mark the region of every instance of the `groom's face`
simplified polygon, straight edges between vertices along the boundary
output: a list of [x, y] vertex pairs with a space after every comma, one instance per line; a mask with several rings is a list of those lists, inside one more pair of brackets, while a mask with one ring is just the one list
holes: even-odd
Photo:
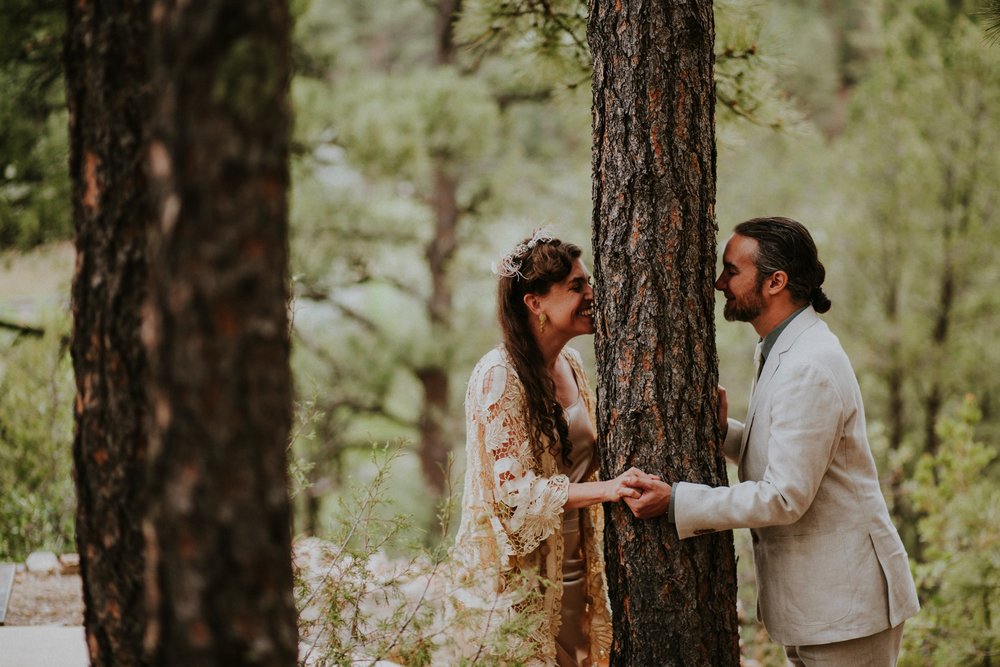
[[751, 322], [760, 316], [766, 308], [766, 302], [763, 295], [763, 281], [759, 278], [754, 261], [757, 255], [758, 243], [755, 239], [735, 234], [727, 242], [723, 257], [723, 269], [715, 284], [716, 289], [720, 290], [726, 298], [724, 316], [726, 320]]

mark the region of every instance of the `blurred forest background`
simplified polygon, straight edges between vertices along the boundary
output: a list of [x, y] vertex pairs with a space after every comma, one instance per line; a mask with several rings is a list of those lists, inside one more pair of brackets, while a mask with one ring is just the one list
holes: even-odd
[[[295, 0], [295, 119], [291, 224], [295, 372], [299, 414], [292, 447], [296, 534], [325, 536], [335, 529], [339, 500], [370, 483], [390, 461], [383, 514], [409, 514], [405, 532], [431, 547], [443, 539], [435, 527], [439, 502], [461, 488], [464, 385], [475, 360], [498, 341], [491, 262], [538, 225], [552, 224], [563, 239], [590, 245], [591, 179], [590, 81], [585, 4], [575, 1], [466, 0], [455, 31], [446, 29], [456, 1]], [[802, 220], [816, 236], [834, 306], [827, 318], [852, 358], [865, 394], [870, 434], [890, 506], [912, 560], [925, 610], [907, 625], [906, 664], [990, 664], [1000, 658], [1000, 430], [1000, 349], [993, 343], [998, 327], [1000, 155], [1000, 46], [990, 43], [979, 4], [957, 0], [802, 0], [762, 3], [717, 1], [718, 220], [721, 244], [738, 221], [771, 213]], [[68, 348], [69, 287], [74, 265], [67, 159], [67, 118], [60, 60], [64, 6], [51, 0], [4, 0], [0, 36], [0, 560], [21, 560], [32, 550], [74, 551], [71, 443], [73, 384]], [[745, 411], [754, 336], [749, 326], [724, 323], [719, 312], [720, 373], [735, 417]], [[768, 664], [777, 658], [753, 619], [753, 576], [746, 536], [738, 532], [745, 654]], [[379, 460], [384, 443], [397, 443], [399, 454]], [[581, 338], [574, 345], [592, 361], [591, 342]], [[550, 9], [547, 18], [523, 8]]]

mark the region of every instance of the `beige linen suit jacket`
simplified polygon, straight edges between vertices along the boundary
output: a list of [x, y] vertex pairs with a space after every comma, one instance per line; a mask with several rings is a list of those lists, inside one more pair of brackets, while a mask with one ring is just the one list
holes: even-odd
[[740, 483], [726, 488], [681, 482], [675, 487], [674, 509], [679, 538], [743, 527], [751, 528], [758, 585], [758, 611], [772, 639], [785, 645], [825, 644], [868, 636], [895, 626], [920, 609], [905, 549], [890, 519], [867, 438], [862, 396], [853, 370], [840, 342], [810, 306], [789, 322], [771, 350], [752, 395], [745, 424], [730, 419], [725, 446], [727, 455], [738, 463]]

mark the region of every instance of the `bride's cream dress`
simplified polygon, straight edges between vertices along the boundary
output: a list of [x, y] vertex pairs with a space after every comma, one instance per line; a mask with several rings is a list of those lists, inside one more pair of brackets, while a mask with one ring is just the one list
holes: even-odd
[[[539, 615], [543, 619], [532, 638], [536, 665], [594, 665], [606, 662], [611, 639], [611, 629], [604, 576], [603, 545], [603, 507], [599, 504], [585, 509], [563, 512], [570, 482], [596, 481], [597, 456], [594, 447], [593, 398], [577, 352], [567, 347], [561, 352], [570, 364], [580, 391], [580, 400], [565, 409], [573, 448], [569, 467], [551, 455], [548, 442], [543, 443], [541, 460], [537, 460], [530, 445], [523, 387], [504, 349], [500, 346], [485, 355], [473, 371], [466, 396], [467, 458], [461, 521], [453, 554], [461, 569], [459, 584], [469, 590], [486, 587], [497, 593], [509, 594], [510, 608]], [[536, 596], [525, 598], [522, 591], [510, 591], [508, 584], [518, 573], [541, 576], [547, 582]]]

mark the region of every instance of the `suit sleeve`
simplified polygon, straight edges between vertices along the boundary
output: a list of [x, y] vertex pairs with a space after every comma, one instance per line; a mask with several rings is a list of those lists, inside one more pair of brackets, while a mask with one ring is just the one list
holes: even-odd
[[767, 441], [768, 462], [761, 480], [743, 482], [731, 487], [718, 487], [682, 482], [676, 486], [674, 511], [678, 534], [681, 539], [700, 534], [743, 527], [753, 528], [794, 523], [809, 509], [842, 438], [845, 412], [844, 403], [828, 371], [812, 363], [798, 362], [784, 367], [774, 378], [774, 391], [770, 401], [770, 430]]

